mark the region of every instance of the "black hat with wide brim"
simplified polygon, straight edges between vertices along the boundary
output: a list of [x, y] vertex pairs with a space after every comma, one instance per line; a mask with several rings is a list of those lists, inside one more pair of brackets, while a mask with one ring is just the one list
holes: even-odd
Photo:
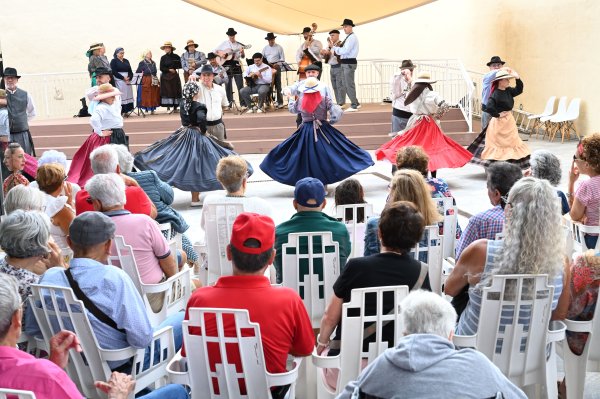
[[6, 67], [3, 73], [3, 77], [16, 77], [17, 79], [21, 78], [20, 74], [19, 76], [16, 69], [11, 67]]
[[355, 26], [352, 20], [347, 18], [345, 19], [344, 19], [341, 25], [341, 26], [345, 26], [348, 25], [353, 27]]
[[237, 33], [233, 28], [229, 28], [226, 33], [227, 36], [233, 36], [237, 35]]
[[267, 36], [266, 34], [265, 40], [272, 40], [276, 39], [277, 35], [276, 37], [273, 32], [269, 32], [268, 34], [267, 32]]
[[494, 57], [491, 57], [490, 61], [486, 64], [488, 67], [492, 64], [499, 63], [503, 65], [505, 64], [505, 61], [501, 60], [501, 57], [497, 56], [492, 56]]
[[200, 71], [200, 74], [209, 73], [215, 75], [214, 71], [212, 67], [213, 66], [207, 65], [203, 65]]

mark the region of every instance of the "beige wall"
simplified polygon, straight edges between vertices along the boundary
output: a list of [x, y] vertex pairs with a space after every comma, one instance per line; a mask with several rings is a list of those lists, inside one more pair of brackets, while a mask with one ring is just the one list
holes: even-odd
[[[577, 125], [581, 132], [600, 131], [600, 114], [591, 111], [600, 107], [600, 82], [594, 75], [600, 64], [600, 1], [594, 0], [439, 0], [414, 10], [355, 28], [361, 44], [360, 58], [460, 58], [468, 69], [484, 72], [486, 62], [491, 55], [500, 55], [523, 76], [526, 91], [519, 101], [527, 111], [541, 112], [547, 98], [552, 95], [582, 98], [582, 113]], [[83, 54], [93, 41], [105, 41], [109, 58], [116, 46], [123, 46], [132, 64], [137, 65], [141, 51], [146, 47], [154, 51], [156, 61], [162, 53], [158, 47], [166, 40], [171, 40], [178, 48], [176, 52], [181, 53], [186, 39], [194, 38], [202, 51], [208, 52], [226, 38], [224, 33], [229, 26], [235, 27], [240, 41], [254, 46], [249, 52], [260, 51], [266, 43], [263, 32], [209, 13], [179, 0], [104, 0], [100, 2], [85, 0], [60, 0], [54, 3], [43, 0], [14, 1], [10, 8], [2, 7], [3, 24], [0, 35], [5, 65], [16, 66], [21, 73], [86, 71], [87, 61]], [[295, 50], [301, 41], [299, 36], [280, 36], [277, 41], [284, 46], [288, 61], [293, 61]], [[298, 29], [310, 25], [311, 21], [298, 21]], [[319, 37], [323, 42], [327, 36], [320, 33]]]

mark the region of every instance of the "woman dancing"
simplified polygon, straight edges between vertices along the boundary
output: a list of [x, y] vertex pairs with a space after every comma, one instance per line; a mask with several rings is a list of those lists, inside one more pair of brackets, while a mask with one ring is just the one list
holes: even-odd
[[[495, 161], [505, 161], [516, 164], [523, 170], [528, 169], [530, 165], [529, 161], [531, 152], [519, 136], [516, 122], [512, 114], [514, 103], [514, 98], [523, 92], [523, 83], [518, 74], [509, 68], [498, 69], [492, 83], [491, 94], [485, 106], [485, 111], [493, 117], [487, 126], [467, 149], [473, 154], [472, 163], [486, 167]], [[516, 79], [516, 87], [510, 87], [510, 79]]]
[[[294, 186], [298, 180], [307, 177], [313, 177], [318, 179], [325, 185], [340, 181], [374, 164], [369, 154], [346, 138], [343, 134], [330, 125], [340, 120], [341, 111], [338, 105], [334, 106], [330, 97], [322, 97], [318, 87], [320, 83], [316, 77], [309, 77], [305, 82], [301, 105], [297, 101], [289, 100], [288, 104], [290, 112], [294, 114], [301, 113], [302, 123], [293, 135], [271, 150], [260, 165], [261, 169], [272, 178], [281, 183]], [[326, 121], [328, 110], [330, 114], [330, 122]]]
[[[202, 205], [199, 199], [200, 192], [207, 191], [219, 190], [223, 189], [216, 176], [216, 167], [220, 159], [235, 153], [229, 149], [223, 147], [216, 142], [211, 135], [207, 135], [206, 106], [198, 101], [200, 95], [200, 89], [197, 82], [188, 82], [183, 89], [183, 103], [180, 111], [182, 126], [170, 136], [157, 142], [135, 155], [135, 165], [142, 170], [152, 169], [157, 173], [160, 179], [184, 191], [191, 191], [192, 198], [191, 207], [198, 207]], [[248, 163], [249, 175], [254, 171]]]
[[69, 171], [68, 181], [77, 184], [81, 187], [84, 187], [86, 182], [93, 176], [89, 156], [93, 150], [105, 144], [111, 143], [128, 145], [128, 139], [123, 129], [123, 118], [121, 114], [121, 106], [120, 102], [115, 105], [115, 97], [121, 95], [120, 91], [108, 83], [98, 86], [98, 95], [93, 99], [100, 102], [94, 108], [90, 121], [93, 131], [90, 135], [74, 155]]
[[387, 159], [395, 165], [397, 151], [403, 147], [414, 145], [421, 146], [429, 157], [428, 168], [434, 178], [437, 170], [441, 168], [456, 168], [464, 166], [473, 156], [457, 143], [445, 135], [436, 121], [447, 111], [449, 107], [438, 93], [434, 92], [431, 85], [435, 80], [431, 79], [429, 73], [420, 73], [413, 83], [413, 88], [406, 97], [405, 102], [413, 114], [408, 121], [406, 129], [391, 140], [381, 146], [375, 153], [378, 160]]

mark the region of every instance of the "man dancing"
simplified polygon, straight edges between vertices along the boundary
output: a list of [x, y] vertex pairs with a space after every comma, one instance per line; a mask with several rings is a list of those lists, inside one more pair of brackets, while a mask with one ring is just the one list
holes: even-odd
[[225, 90], [222, 86], [214, 84], [215, 73], [210, 65], [205, 65], [201, 68], [200, 75], [200, 94], [199, 101], [207, 106], [207, 110], [206, 115], [207, 133], [212, 135], [221, 140], [226, 139], [226, 130], [222, 118], [222, 111], [223, 107], [227, 107], [229, 103], [226, 95]]
[[482, 96], [481, 100], [482, 108], [481, 124], [482, 130], [486, 128], [492, 116], [486, 111], [485, 106], [491, 94], [491, 89], [492, 83], [496, 77], [496, 73], [498, 69], [502, 68], [505, 63], [499, 56], [493, 56], [490, 60], [486, 65], [488, 66], [490, 71], [484, 75], [482, 82]]

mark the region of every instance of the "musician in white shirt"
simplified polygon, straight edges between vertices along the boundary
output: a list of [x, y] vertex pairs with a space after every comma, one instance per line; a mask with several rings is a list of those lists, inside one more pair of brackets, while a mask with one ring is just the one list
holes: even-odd
[[204, 65], [200, 71], [199, 85], [200, 89], [198, 101], [206, 105], [207, 109], [206, 120], [207, 118], [207, 133], [212, 135], [221, 140], [226, 139], [226, 130], [222, 119], [223, 111], [223, 107], [227, 107], [229, 103], [226, 95], [225, 90], [222, 86], [214, 84], [213, 80], [215, 76], [212, 66], [208, 65]]
[[[314, 39], [314, 32], [309, 27], [305, 27], [302, 33], [305, 41], [301, 44], [297, 51], [296, 56], [296, 61], [299, 65], [304, 57], [308, 57], [310, 64], [317, 64], [322, 70], [322, 53], [323, 47], [322, 43], [318, 40]], [[319, 73], [319, 80], [321, 75]]]
[[245, 58], [244, 49], [248, 47], [237, 42], [235, 38], [237, 33], [233, 28], [229, 28], [227, 32], [228, 39], [219, 45], [214, 52], [221, 57], [222, 60], [227, 59], [223, 65], [227, 71], [230, 80], [226, 84], [226, 89], [227, 97], [230, 103], [233, 101], [233, 80], [235, 80], [241, 103], [241, 90], [243, 86], [243, 81], [241, 68], [239, 60]]
[[268, 45], [264, 47], [263, 54], [270, 66], [272, 66], [276, 71], [274, 77], [274, 84], [277, 95], [277, 108], [282, 108], [283, 106], [282, 86], [281, 81], [282, 76], [281, 69], [281, 64], [277, 63], [285, 60], [284, 50], [281, 45], [275, 43], [276, 36], [270, 31], [264, 39], [268, 41]]
[[251, 106], [250, 94], [258, 94], [258, 113], [264, 112], [264, 103], [271, 89], [272, 75], [271, 67], [263, 62], [263, 55], [260, 53], [255, 53], [252, 58], [253, 58], [254, 64], [249, 66], [244, 73], [243, 76], [249, 78], [250, 86], [246, 86], [240, 91], [242, 110], [243, 111]]

